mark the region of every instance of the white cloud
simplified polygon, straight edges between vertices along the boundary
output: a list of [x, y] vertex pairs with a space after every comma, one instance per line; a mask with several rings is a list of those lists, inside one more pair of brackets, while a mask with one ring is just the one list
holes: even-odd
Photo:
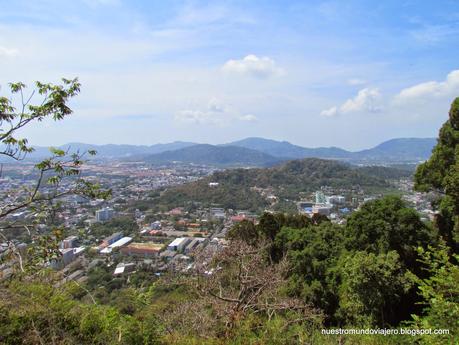
[[211, 99], [208, 103], [206, 109], [182, 110], [176, 113], [174, 118], [178, 123], [193, 124], [207, 124], [221, 126], [225, 126], [235, 121], [253, 122], [257, 120], [256, 116], [251, 114], [246, 114], [242, 115], [236, 110], [228, 106], [221, 103], [216, 99]]
[[239, 60], [230, 60], [225, 63], [222, 69], [226, 72], [231, 73], [235, 73], [243, 75], [250, 76], [263, 79], [268, 77], [281, 75], [283, 74], [283, 70], [277, 67], [275, 63], [271, 58], [267, 57], [259, 57], [255, 55], [251, 54]]
[[228, 110], [215, 98], [209, 101], [208, 107], [208, 111], [210, 112], [219, 113], [223, 113]]
[[348, 84], [352, 86], [359, 86], [364, 85], [368, 82], [366, 80], [358, 78], [353, 78], [348, 80]]
[[338, 108], [335, 106], [334, 106], [330, 108], [322, 111], [321, 114], [322, 116], [329, 117], [333, 117], [337, 115], [338, 113]]
[[16, 49], [9, 48], [1, 46], [0, 47], [0, 57], [8, 57], [6, 58], [14, 57], [18, 55], [18, 50]]
[[222, 124], [220, 119], [212, 112], [207, 110], [201, 111], [203, 110], [183, 110], [178, 112], [175, 116], [175, 120], [178, 122], [194, 124], [215, 124], [217, 125]]
[[402, 103], [408, 101], [414, 101], [431, 97], [447, 97], [452, 96], [459, 91], [459, 70], [454, 70], [448, 74], [445, 80], [440, 82], [436, 81], [432, 81], [421, 83], [405, 89], [401, 90], [399, 94], [395, 96], [395, 102]]
[[340, 106], [334, 106], [321, 112], [321, 116], [332, 117], [341, 114], [351, 113], [358, 112], [370, 112], [374, 113], [381, 110], [380, 100], [381, 102], [381, 94], [377, 88], [365, 88], [361, 89], [355, 97], [347, 100]]
[[247, 115], [243, 115], [239, 116], [239, 119], [242, 121], [253, 122], [258, 120], [256, 116], [252, 114], [245, 114]]

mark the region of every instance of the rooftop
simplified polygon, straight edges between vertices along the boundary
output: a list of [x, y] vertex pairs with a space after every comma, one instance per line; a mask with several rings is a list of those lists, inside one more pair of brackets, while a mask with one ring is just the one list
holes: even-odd
[[142, 250], [155, 250], [159, 251], [164, 248], [165, 245], [160, 243], [148, 242], [144, 242], [146, 243], [133, 243], [129, 244], [129, 248], [137, 249]]
[[185, 241], [189, 239], [186, 237], [179, 237], [181, 238], [177, 238], [173, 240], [174, 241], [170, 243], [169, 246], [173, 247], [174, 246], [178, 246]]

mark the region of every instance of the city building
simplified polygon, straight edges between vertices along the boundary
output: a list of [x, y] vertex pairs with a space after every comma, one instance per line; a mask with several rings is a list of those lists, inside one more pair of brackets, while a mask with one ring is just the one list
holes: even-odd
[[327, 216], [329, 216], [332, 208], [331, 205], [327, 204], [317, 204], [312, 207], [312, 214], [319, 214]]
[[178, 252], [182, 252], [187, 244], [191, 241], [191, 239], [187, 237], [180, 237], [182, 238], [177, 238], [170, 243], [167, 248], [168, 250]]
[[119, 263], [116, 267], [114, 273], [112, 274], [117, 275], [118, 275], [126, 273], [130, 273], [134, 271], [136, 267], [135, 263]]
[[345, 202], [345, 197], [343, 196], [337, 195], [333, 195], [329, 197], [328, 198], [328, 202], [332, 204], [344, 204]]
[[77, 247], [78, 239], [78, 237], [76, 236], [69, 236], [62, 241], [61, 246], [62, 249], [73, 248]]
[[86, 247], [79, 247], [75, 248], [69, 248], [59, 249], [61, 256], [56, 259], [54, 259], [50, 262], [50, 266], [55, 269], [61, 269], [65, 267], [75, 260], [77, 258], [84, 252], [85, 248]]
[[210, 213], [213, 218], [220, 219], [224, 219], [226, 217], [225, 212], [226, 211], [222, 208], [211, 208], [210, 211]]
[[101, 245], [99, 246], [102, 248], [108, 247], [110, 245], [114, 243], [123, 237], [123, 235], [121, 232], [117, 232], [108, 237], [103, 240]]
[[132, 241], [132, 237], [124, 237], [106, 247], [99, 252], [102, 254], [110, 254], [113, 250], [113, 249], [122, 247], [126, 245]]
[[166, 245], [152, 242], [147, 242], [145, 243], [131, 243], [120, 250], [122, 254], [131, 256], [146, 257], [152, 257], [157, 256], [160, 252]]
[[186, 245], [186, 247], [184, 250], [185, 254], [187, 254], [198, 248], [200, 244], [204, 243], [208, 240], [205, 238], [193, 238], [190, 243]]
[[106, 207], [96, 211], [96, 220], [100, 222], [104, 222], [109, 220], [113, 218], [114, 214], [114, 210], [112, 208]]

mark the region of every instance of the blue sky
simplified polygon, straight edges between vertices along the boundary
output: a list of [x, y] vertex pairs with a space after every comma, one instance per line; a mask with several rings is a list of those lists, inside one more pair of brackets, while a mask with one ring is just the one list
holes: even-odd
[[74, 114], [62, 123], [44, 122], [23, 132], [35, 145], [55, 145], [70, 142], [151, 144], [176, 140], [216, 143], [227, 142], [249, 136], [259, 136], [287, 141], [306, 146], [338, 146], [350, 149], [365, 148], [395, 137], [436, 137], [453, 98], [459, 95], [459, 3], [455, 1], [127, 1], [120, 0], [28, 1], [0, 1], [0, 92], [5, 95], [7, 82], [20, 80], [29, 83], [35, 80], [56, 82], [61, 78], [78, 76], [83, 85], [82, 92], [72, 103]]

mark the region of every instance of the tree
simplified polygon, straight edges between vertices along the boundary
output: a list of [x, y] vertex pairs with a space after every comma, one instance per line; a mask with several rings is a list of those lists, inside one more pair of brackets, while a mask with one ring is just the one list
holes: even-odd
[[384, 326], [397, 323], [400, 314], [399, 303], [413, 284], [409, 274], [400, 262], [397, 252], [391, 251], [385, 254], [376, 254], [360, 251], [342, 257], [341, 262], [340, 274], [342, 282], [339, 288], [339, 315], [349, 325]]
[[227, 238], [231, 240], [241, 240], [250, 245], [254, 245], [260, 238], [260, 234], [257, 228], [253, 222], [245, 219], [235, 225], [229, 230], [227, 234]]
[[201, 296], [200, 304], [210, 305], [216, 322], [221, 323], [226, 336], [230, 335], [244, 321], [257, 316], [262, 324], [268, 322], [277, 317], [281, 317], [285, 322], [285, 327], [306, 322], [320, 322], [322, 316], [309, 305], [296, 298], [288, 296], [282, 292], [282, 288], [285, 283], [285, 276], [288, 265], [287, 260], [282, 260], [278, 263], [272, 263], [267, 257], [266, 252], [269, 242], [259, 242], [254, 245], [250, 245], [240, 240], [232, 240], [227, 248], [216, 255], [210, 263], [205, 260], [197, 260], [202, 263], [197, 266], [198, 281], [196, 286]]
[[419, 249], [421, 260], [428, 268], [429, 273], [429, 277], [424, 279], [415, 278], [418, 285], [419, 292], [423, 299], [424, 313], [420, 316], [415, 316], [412, 325], [421, 329], [448, 329], [450, 333], [446, 335], [427, 337], [419, 337], [420, 344], [445, 344], [454, 339], [459, 341], [459, 264], [459, 255], [454, 255], [450, 258], [447, 247], [442, 243], [438, 248], [429, 247], [428, 250]]
[[265, 212], [260, 218], [259, 222], [258, 227], [263, 235], [270, 240], [273, 241], [276, 235], [280, 230], [282, 226], [282, 218], [271, 213]]
[[[100, 185], [89, 182], [81, 176], [81, 169], [86, 155], [95, 155], [95, 151], [69, 153], [60, 149], [50, 148], [51, 156], [35, 165], [36, 181], [32, 187], [27, 187], [17, 190], [8, 191], [10, 196], [8, 204], [0, 204], [0, 235], [8, 243], [11, 256], [19, 263], [20, 270], [24, 271], [23, 261], [20, 251], [15, 247], [15, 242], [7, 238], [3, 233], [6, 230], [18, 228], [28, 232], [32, 239], [36, 241], [35, 252], [42, 252], [43, 260], [29, 260], [29, 262], [42, 263], [49, 260], [58, 255], [55, 238], [62, 234], [62, 229], [55, 229], [53, 236], [49, 238], [52, 243], [46, 242], [42, 251], [36, 251], [38, 245], [47, 237], [39, 236], [34, 232], [34, 226], [40, 223], [48, 223], [53, 225], [52, 218], [54, 212], [59, 206], [59, 199], [70, 194], [75, 194], [91, 198], [96, 197], [107, 197], [111, 192], [102, 190]], [[27, 139], [19, 136], [22, 128], [49, 118], [58, 121], [70, 115], [72, 111], [68, 105], [69, 100], [77, 95], [80, 90], [80, 84], [77, 79], [62, 79], [63, 85], [56, 85], [48, 83], [35, 82], [36, 89], [29, 94], [25, 95], [26, 85], [22, 83], [13, 83], [9, 84], [10, 95], [0, 97], [0, 141], [1, 145], [0, 156], [7, 157], [13, 160], [23, 160], [27, 154], [33, 152], [34, 148], [30, 146]], [[34, 221], [30, 224], [13, 222], [8, 220], [11, 214], [27, 210]], [[19, 99], [19, 106], [14, 105], [13, 99]]]
[[333, 317], [338, 305], [337, 288], [338, 284], [335, 267], [343, 249], [343, 242], [342, 227], [338, 225], [327, 222], [317, 225], [313, 225], [300, 229], [284, 227], [277, 235], [274, 243], [273, 250], [277, 257], [286, 257], [289, 263], [288, 278], [288, 291], [290, 295], [299, 296], [307, 302], [324, 311], [327, 324]]
[[445, 122], [440, 130], [437, 144], [434, 148], [431, 156], [429, 160], [418, 166], [415, 175], [415, 189], [419, 191], [433, 191], [440, 195], [439, 199], [434, 205], [438, 210], [435, 222], [440, 234], [445, 240], [450, 247], [459, 253], [459, 96], [452, 103], [449, 113], [449, 119]]
[[426, 248], [435, 238], [430, 229], [421, 221], [419, 216], [414, 209], [408, 208], [402, 200], [398, 197], [392, 196], [387, 197], [369, 202], [363, 205], [361, 209], [350, 216], [345, 227], [346, 243], [347, 250], [356, 250], [372, 252], [376, 254], [381, 253], [386, 253], [393, 250], [397, 251], [401, 261], [408, 269], [413, 270], [417, 273], [420, 273], [420, 265], [418, 261], [417, 248], [419, 246]]

